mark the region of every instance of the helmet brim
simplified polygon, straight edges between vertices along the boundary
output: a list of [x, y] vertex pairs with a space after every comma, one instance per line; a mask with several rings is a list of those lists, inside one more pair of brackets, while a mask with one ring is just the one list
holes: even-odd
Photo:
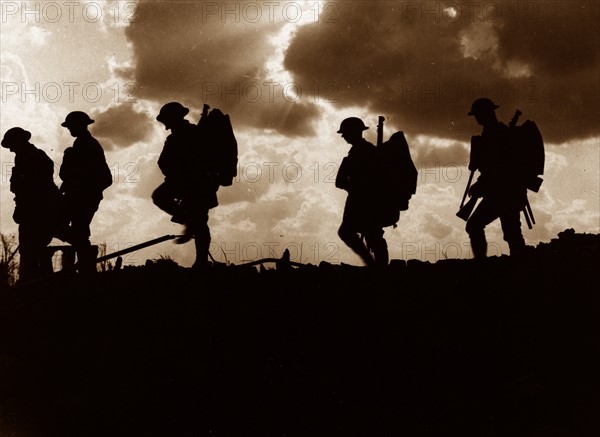
[[[366, 126], [362, 128], [363, 131], [369, 129], [369, 128], [370, 127]], [[341, 129], [336, 132], [341, 134], [345, 131]]]
[[86, 125], [86, 126], [94, 123], [96, 121], [92, 120], [90, 120], [86, 122], [80, 122], [82, 123], [77, 122], [73, 122], [69, 123], [65, 121], [66, 122], [61, 123], [61, 126], [66, 127], [77, 125], [79, 124]]

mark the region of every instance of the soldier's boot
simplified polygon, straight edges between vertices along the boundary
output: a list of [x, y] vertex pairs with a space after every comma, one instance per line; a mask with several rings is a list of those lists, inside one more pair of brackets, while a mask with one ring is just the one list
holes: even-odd
[[201, 226], [197, 226], [194, 233], [194, 238], [196, 253], [196, 259], [192, 267], [195, 270], [199, 271], [204, 272], [211, 268], [211, 264], [209, 260], [208, 260], [210, 244], [210, 233], [207, 226], [203, 225]]

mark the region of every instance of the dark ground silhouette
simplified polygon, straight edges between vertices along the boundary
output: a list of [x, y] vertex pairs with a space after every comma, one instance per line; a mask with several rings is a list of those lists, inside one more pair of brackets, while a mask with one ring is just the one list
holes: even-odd
[[0, 294], [0, 433], [1, 437], [184, 436], [435, 436], [458, 435], [495, 436], [596, 436], [600, 428], [598, 385], [598, 295], [597, 288], [600, 235], [565, 232], [551, 242], [538, 245], [532, 256], [517, 264], [509, 257], [493, 257], [480, 261], [464, 260], [394, 262], [386, 271], [327, 264], [286, 269], [222, 268], [204, 275], [165, 260], [96, 275], [95, 279], [58, 276], [45, 286], [4, 289]]

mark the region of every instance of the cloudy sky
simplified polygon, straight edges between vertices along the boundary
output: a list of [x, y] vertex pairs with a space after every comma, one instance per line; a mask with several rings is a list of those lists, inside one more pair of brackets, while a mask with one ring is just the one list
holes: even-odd
[[[1, 1], [1, 133], [16, 125], [33, 132], [32, 142], [55, 160], [57, 176], [63, 152], [74, 140], [60, 124], [71, 110], [85, 110], [96, 120], [90, 129], [103, 146], [116, 182], [108, 189], [92, 224], [92, 242], [105, 245], [109, 253], [167, 234], [178, 234], [182, 228], [150, 202], [150, 195], [163, 179], [156, 162], [168, 132], [154, 119], [163, 103], [177, 100], [191, 109], [188, 119], [196, 122], [204, 103], [230, 114], [238, 141], [240, 167], [234, 185], [219, 190], [220, 205], [209, 212], [214, 259], [238, 264], [264, 257], [279, 257], [287, 247], [294, 261], [362, 264], [337, 236], [346, 194], [333, 185], [338, 166], [350, 147], [335, 133], [345, 116], [360, 116], [369, 127], [364, 136], [375, 143], [377, 116], [385, 116], [384, 138], [402, 129], [420, 173], [417, 192], [396, 228], [385, 228], [391, 258], [435, 261], [444, 258], [467, 258], [471, 256], [463, 221], [455, 216], [468, 180], [469, 139], [481, 129], [467, 113], [474, 98], [486, 95], [500, 105], [497, 116], [507, 123], [517, 108], [539, 125], [546, 143], [546, 164], [541, 191], [529, 195], [536, 222], [531, 230], [522, 222], [528, 244], [548, 241], [568, 227], [580, 232], [600, 233], [600, 34], [600, 2], [592, 1], [463, 2], [459, 1], [313, 1], [223, 2], [172, 0], [46, 2]], [[161, 257], [170, 257], [186, 267], [193, 263], [193, 243], [179, 246], [169, 241], [125, 256], [125, 264], [137, 264]], [[0, 232], [17, 233], [11, 216], [15, 205], [8, 185], [14, 154], [1, 148]], [[487, 228], [490, 255], [509, 253], [497, 221]]]

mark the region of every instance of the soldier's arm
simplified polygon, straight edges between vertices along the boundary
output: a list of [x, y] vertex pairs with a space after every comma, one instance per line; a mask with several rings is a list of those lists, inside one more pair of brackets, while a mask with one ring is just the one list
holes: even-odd
[[64, 151], [63, 158], [59, 171], [59, 176], [63, 182], [71, 179], [72, 169], [73, 164], [72, 155], [72, 148], [69, 147]]
[[21, 181], [22, 177], [16, 164], [12, 169], [12, 173], [10, 179], [10, 191], [16, 195], [18, 192], [21, 185]]
[[166, 176], [172, 174], [172, 166], [173, 168], [172, 161], [173, 161], [171, 148], [169, 144], [165, 142], [165, 145], [159, 157], [158, 162], [158, 166], [162, 173]]
[[39, 178], [42, 180], [52, 180], [54, 177], [54, 162], [41, 150], [38, 152], [39, 156], [39, 172], [40, 170]]
[[349, 163], [348, 159], [346, 156], [342, 161], [338, 170], [335, 182], [335, 187], [349, 191], [350, 186]]

